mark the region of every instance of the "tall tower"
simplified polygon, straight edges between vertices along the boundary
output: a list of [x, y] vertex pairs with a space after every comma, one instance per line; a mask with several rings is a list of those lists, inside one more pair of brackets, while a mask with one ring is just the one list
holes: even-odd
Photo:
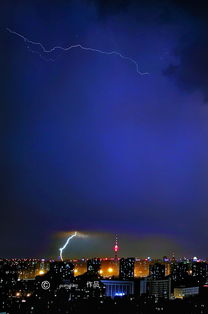
[[118, 236], [116, 235], [115, 239], [114, 252], [115, 256], [114, 254], [114, 261], [117, 262], [118, 262], [118, 253], [119, 249], [118, 244]]

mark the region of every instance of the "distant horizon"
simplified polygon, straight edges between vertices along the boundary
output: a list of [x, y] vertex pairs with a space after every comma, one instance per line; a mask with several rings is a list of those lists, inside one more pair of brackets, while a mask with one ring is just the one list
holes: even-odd
[[[149, 259], [146, 257], [133, 256], [121, 255], [123, 256], [118, 256], [118, 260], [120, 260], [122, 258], [134, 258], [139, 260], [148, 261], [162, 260], [164, 259], [162, 258], [166, 256], [169, 262], [170, 261], [174, 259], [172, 258], [167, 255], [161, 256], [163, 257], [150, 257], [150, 259]], [[62, 262], [61, 261], [59, 258], [51, 257], [14, 257], [8, 258], [4, 257], [0, 257], [0, 261], [2, 259], [10, 260], [15, 259], [26, 259], [26, 260], [30, 259], [43, 260], [47, 261], [51, 260], [58, 261]], [[65, 257], [63, 261], [78, 260], [87, 260], [96, 258], [104, 260], [106, 259], [109, 260], [113, 260], [116, 258], [113, 256], [107, 256], [103, 257], [99, 256], [93, 256], [89, 257], [83, 257], [79, 258], [73, 257], [68, 257], [70, 258]], [[186, 256], [175, 256], [175, 259], [176, 261], [181, 260], [188, 260], [203, 261], [208, 260], [208, 258], [197, 256], [197, 260], [195, 255], [190, 257]]]

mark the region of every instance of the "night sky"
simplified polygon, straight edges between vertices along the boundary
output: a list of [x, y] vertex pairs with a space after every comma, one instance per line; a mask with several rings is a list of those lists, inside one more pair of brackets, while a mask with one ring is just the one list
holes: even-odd
[[[170, 255], [173, 250], [179, 255], [208, 257], [208, 113], [208, 10], [202, 1], [171, 0], [161, 1], [54, 0], [18, 1], [5, 0], [0, 3], [0, 14], [1, 112], [0, 116], [1, 134], [1, 176], [0, 257], [48, 257], [57, 255], [58, 240], [62, 244], [65, 238], [60, 239], [60, 232], [78, 230], [90, 235], [87, 240], [75, 239], [67, 255], [78, 256], [111, 255], [115, 232], [120, 234], [121, 255], [152, 256]], [[78, 44], [106, 51], [114, 50], [137, 61], [140, 71], [150, 73], [140, 76], [132, 63], [115, 55], [111, 56], [83, 50], [78, 48], [65, 52], [58, 50], [42, 57], [55, 59], [54, 62], [43, 60], [39, 55], [41, 48], [36, 45], [27, 45], [24, 40], [6, 31], [7, 27], [36, 42], [40, 42], [48, 49], [58, 45], [65, 47]]]

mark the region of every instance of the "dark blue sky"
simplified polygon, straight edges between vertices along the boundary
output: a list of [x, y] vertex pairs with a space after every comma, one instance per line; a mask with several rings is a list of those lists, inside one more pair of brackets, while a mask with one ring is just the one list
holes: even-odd
[[[135, 239], [134, 250], [136, 256], [169, 254], [174, 250], [179, 254], [208, 256], [207, 208], [208, 202], [207, 192], [208, 156], [207, 136], [208, 132], [207, 86], [208, 70], [207, 9], [200, 0], [195, 7], [194, 1], [137, 1], [1, 1], [1, 53], [1, 117], [2, 135], [1, 174], [2, 196], [1, 200], [0, 241], [2, 257], [29, 256], [49, 256], [57, 253], [53, 235], [61, 231], [80, 230], [110, 234], [118, 233], [127, 234]], [[29, 45], [30, 50], [22, 39], [6, 31], [6, 26], [34, 41], [41, 42], [48, 49], [58, 45], [66, 47], [74, 43], [107, 51], [115, 50], [137, 61], [141, 71], [150, 73], [140, 77], [133, 64], [116, 56], [109, 56], [77, 49], [66, 52], [57, 51], [46, 56], [55, 58], [55, 62], [46, 62], [30, 49], [41, 52], [37, 46]], [[123, 255], [133, 254], [123, 236]], [[112, 243], [109, 239], [109, 248], [103, 247], [103, 254], [110, 255]], [[152, 239], [156, 239], [158, 250], [152, 252]], [[86, 254], [81, 247], [72, 254], [81, 255]], [[91, 246], [88, 256], [96, 254], [96, 250]]]

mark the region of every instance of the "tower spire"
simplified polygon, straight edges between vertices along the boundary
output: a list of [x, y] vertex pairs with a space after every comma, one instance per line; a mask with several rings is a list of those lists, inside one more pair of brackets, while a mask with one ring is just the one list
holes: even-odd
[[114, 255], [115, 253], [114, 258], [115, 262], [119, 261], [118, 260], [118, 253], [119, 249], [118, 242], [118, 237], [116, 233], [115, 240], [114, 251]]

